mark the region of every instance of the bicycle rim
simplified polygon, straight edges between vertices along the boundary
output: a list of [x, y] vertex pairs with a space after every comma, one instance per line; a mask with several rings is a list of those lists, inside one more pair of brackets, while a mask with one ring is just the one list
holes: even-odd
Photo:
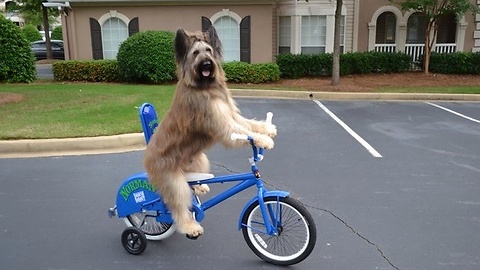
[[161, 240], [166, 238], [172, 235], [175, 231], [175, 226], [173, 223], [157, 222], [155, 217], [151, 216], [146, 216], [141, 213], [134, 213], [124, 218], [124, 221], [127, 226], [131, 226], [136, 227], [142, 230], [148, 240]]
[[280, 198], [277, 202], [277, 198], [269, 198], [264, 201], [267, 208], [270, 206], [273, 212], [269, 214], [275, 216], [278, 221], [278, 235], [267, 235], [263, 217], [258, 202], [244, 220], [243, 234], [250, 248], [261, 258], [271, 263], [282, 265], [289, 265], [297, 263], [305, 259], [312, 252], [316, 239], [316, 231], [310, 227], [310, 223], [314, 226], [310, 216], [307, 218], [305, 213], [302, 213], [290, 198]]

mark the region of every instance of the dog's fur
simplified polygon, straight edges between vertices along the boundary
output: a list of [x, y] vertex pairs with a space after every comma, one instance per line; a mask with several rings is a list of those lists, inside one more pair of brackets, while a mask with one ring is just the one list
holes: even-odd
[[[203, 233], [203, 229], [193, 218], [193, 214], [189, 211], [192, 201], [192, 190], [186, 181], [185, 172], [209, 172], [209, 162], [203, 151], [218, 142], [227, 147], [233, 147], [247, 144], [247, 142], [231, 140], [231, 133], [238, 133], [252, 136], [256, 145], [270, 150], [274, 145], [272, 138], [276, 135], [276, 127], [264, 121], [249, 120], [241, 116], [237, 107], [231, 96], [226, 84], [225, 74], [221, 66], [222, 53], [221, 44], [215, 30], [212, 26], [207, 32], [200, 32], [190, 33], [181, 29], [177, 31], [175, 39], [175, 57], [178, 81], [174, 98], [170, 109], [163, 119], [156, 132], [152, 137], [147, 147], [145, 159], [145, 166], [151, 182], [157, 189], [170, 210], [177, 225], [177, 231], [190, 237], [197, 237]], [[209, 191], [208, 185], [197, 185], [192, 187], [195, 194], [202, 194]]]

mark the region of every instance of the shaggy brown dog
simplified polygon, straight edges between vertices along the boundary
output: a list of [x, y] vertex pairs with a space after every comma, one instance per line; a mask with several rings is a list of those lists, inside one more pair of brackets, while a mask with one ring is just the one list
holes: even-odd
[[[192, 190], [186, 181], [185, 172], [209, 172], [209, 162], [203, 151], [219, 142], [228, 148], [248, 144], [242, 141], [234, 141], [230, 138], [232, 133], [238, 133], [252, 136], [257, 146], [268, 149], [273, 148], [274, 144], [272, 139], [276, 134], [276, 127], [266, 122], [246, 119], [241, 116], [226, 85], [225, 75], [221, 65], [222, 53], [220, 41], [214, 28], [212, 27], [206, 32], [189, 33], [183, 30], [177, 30], [175, 41], [175, 56], [178, 81], [174, 98], [170, 109], [167, 113], [147, 146], [145, 161], [145, 166], [151, 182], [157, 189], [170, 210], [177, 225], [177, 231], [190, 237], [196, 238], [203, 233], [203, 229], [193, 218], [192, 214], [189, 210], [192, 202]], [[194, 194], [203, 194], [209, 191], [208, 185], [198, 185], [193, 187]]]

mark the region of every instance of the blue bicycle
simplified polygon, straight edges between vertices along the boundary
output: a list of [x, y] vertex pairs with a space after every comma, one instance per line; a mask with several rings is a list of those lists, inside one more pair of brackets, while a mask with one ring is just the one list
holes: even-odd
[[[259, 149], [255, 146], [252, 137], [234, 134], [231, 139], [238, 140], [248, 140], [252, 147], [253, 155], [249, 160], [251, 168], [250, 172], [215, 177], [211, 174], [197, 173], [186, 174], [190, 185], [226, 183], [238, 183], [202, 203], [192, 191], [192, 214], [199, 223], [204, 219], [206, 211], [229, 198], [253, 186], [257, 188], [257, 195], [248, 202], [241, 212], [237, 229], [242, 230], [243, 236], [249, 247], [257, 256], [266, 261], [278, 265], [291, 265], [303, 261], [313, 251], [316, 241], [316, 228], [313, 218], [303, 205], [297, 200], [289, 196], [287, 191], [270, 191], [265, 188], [256, 163], [264, 159], [264, 149]], [[119, 188], [116, 199], [116, 206], [109, 209], [110, 217], [117, 216], [124, 219], [127, 227], [122, 234], [122, 243], [127, 252], [136, 255], [143, 253], [147, 245], [147, 240], [162, 240], [172, 235], [175, 231], [175, 224], [167, 207], [160, 196], [149, 182], [146, 173], [139, 173], [128, 177]], [[140, 109], [140, 116], [147, 144], [158, 124], [156, 113], [152, 105], [145, 102]]]

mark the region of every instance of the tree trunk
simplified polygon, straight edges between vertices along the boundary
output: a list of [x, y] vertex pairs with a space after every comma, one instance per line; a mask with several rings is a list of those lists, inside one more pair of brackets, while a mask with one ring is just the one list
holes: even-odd
[[331, 85], [335, 86], [339, 84], [340, 78], [340, 38], [341, 28], [340, 30], [341, 24], [341, 13], [343, 2], [343, 0], [337, 0], [335, 15], [334, 38], [334, 50], [333, 55], [332, 76]]
[[50, 34], [49, 28], [48, 13], [48, 8], [42, 5], [43, 25], [44, 30], [45, 34], [46, 53], [46, 57], [47, 59], [51, 59], [53, 58], [51, 49]]

